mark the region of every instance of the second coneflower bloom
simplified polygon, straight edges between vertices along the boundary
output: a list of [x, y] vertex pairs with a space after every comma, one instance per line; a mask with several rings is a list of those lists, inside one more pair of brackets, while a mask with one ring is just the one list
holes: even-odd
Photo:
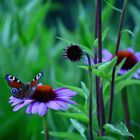
[[[128, 50], [121, 50], [119, 51], [117, 56], [118, 56], [117, 64], [119, 64], [125, 57], [126, 59], [124, 63], [119, 72], [120, 75], [123, 75], [124, 74], [132, 68], [139, 62], [140, 62], [140, 52], [135, 53], [133, 49], [131, 48], [126, 49]], [[107, 61], [111, 60], [114, 56], [107, 50], [103, 50], [104, 63], [106, 61]], [[139, 79], [140, 79], [140, 69], [137, 69], [139, 70], [135, 72], [133, 76], [134, 78]]]
[[[117, 56], [118, 56], [117, 64], [119, 64], [125, 57], [126, 59], [126, 60], [121, 68], [119, 72], [120, 75], [123, 75], [124, 74], [132, 68], [133, 68], [133, 66], [139, 62], [140, 62], [140, 52], [136, 52], [136, 54], [132, 48], [128, 48], [127, 50], [121, 50], [119, 51]], [[112, 60], [112, 59], [114, 56], [112, 53], [105, 49], [102, 53], [103, 53], [103, 62], [106, 62]], [[140, 69], [137, 69], [139, 70], [135, 72], [133, 76], [135, 79], [140, 79]], [[94, 60], [91, 58], [92, 65], [94, 65]], [[85, 63], [87, 64], [87, 59], [85, 59]]]

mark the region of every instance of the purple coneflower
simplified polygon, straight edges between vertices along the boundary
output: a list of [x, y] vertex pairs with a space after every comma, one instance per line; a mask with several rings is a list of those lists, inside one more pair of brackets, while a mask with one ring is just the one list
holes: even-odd
[[[133, 66], [139, 62], [140, 62], [140, 52], [135, 53], [133, 49], [131, 48], [126, 49], [128, 50], [121, 50], [119, 51], [117, 56], [118, 56], [117, 64], [119, 64], [125, 57], [126, 59], [124, 63], [119, 72], [120, 75], [122, 75], [126, 73], [126, 72], [132, 68], [133, 68]], [[108, 61], [112, 59], [113, 57], [113, 56], [109, 51], [105, 50], [103, 52], [104, 57], [104, 61]], [[133, 77], [137, 79], [140, 79], [140, 74], [139, 76], [140, 72], [140, 68], [138, 71], [134, 73]]]
[[[125, 57], [126, 59], [124, 63], [119, 72], [120, 75], [123, 75], [124, 74], [133, 67], [133, 66], [139, 62], [140, 62], [140, 52], [135, 53], [133, 49], [131, 48], [126, 49], [128, 50], [120, 50], [118, 53], [118, 57], [117, 64], [119, 64]], [[108, 50], [103, 50], [103, 62], [106, 62], [111, 60], [114, 56], [115, 55], [111, 54]], [[138, 71], [134, 73], [133, 77], [137, 79], [140, 79], [140, 68]], [[94, 62], [92, 58], [92, 65], [94, 65]], [[87, 59], [85, 59], [85, 63], [87, 64]]]
[[37, 112], [39, 116], [44, 116], [47, 112], [49, 107], [50, 108], [56, 110], [67, 110], [68, 108], [67, 102], [69, 104], [76, 104], [75, 102], [71, 100], [72, 96], [75, 96], [77, 93], [71, 90], [66, 88], [62, 88], [54, 89], [50, 86], [46, 85], [38, 85], [36, 88], [36, 89], [31, 98], [27, 99], [19, 99], [15, 97], [11, 96], [9, 99], [9, 104], [10, 102], [12, 106], [14, 106], [13, 112], [18, 110], [26, 105], [28, 105], [27, 110], [26, 108], [26, 113], [29, 114], [37, 114]]

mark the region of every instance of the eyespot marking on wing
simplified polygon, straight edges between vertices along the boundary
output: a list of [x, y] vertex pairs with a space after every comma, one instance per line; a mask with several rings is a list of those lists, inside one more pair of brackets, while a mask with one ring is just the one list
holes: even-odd
[[38, 80], [43, 76], [43, 72], [41, 72], [37, 74], [35, 78], [37, 80]]
[[11, 88], [11, 93], [15, 95], [15, 94], [19, 93], [19, 89], [17, 88]]

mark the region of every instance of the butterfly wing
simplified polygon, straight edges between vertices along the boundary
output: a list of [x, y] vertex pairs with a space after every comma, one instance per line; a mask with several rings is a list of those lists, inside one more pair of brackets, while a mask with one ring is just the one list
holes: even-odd
[[36, 89], [36, 87], [39, 81], [42, 77], [43, 76], [43, 72], [39, 72], [41, 73], [38, 73], [30, 83], [29, 86], [29, 88], [26, 93], [26, 97], [30, 97]]
[[31, 82], [30, 85], [30, 87], [35, 87], [36, 86], [43, 75], [43, 72], [41, 72], [37, 74]]
[[5, 77], [5, 79], [6, 79], [8, 84], [11, 88], [11, 94], [15, 97], [20, 98], [24, 98], [25, 95], [24, 95], [22, 91], [22, 87], [24, 86], [24, 83], [19, 80], [15, 77], [9, 74], [8, 73]]
[[19, 88], [23, 86], [24, 84], [19, 80], [15, 77], [9, 74], [8, 73], [5, 77], [5, 78], [7, 81], [9, 86], [12, 87]]

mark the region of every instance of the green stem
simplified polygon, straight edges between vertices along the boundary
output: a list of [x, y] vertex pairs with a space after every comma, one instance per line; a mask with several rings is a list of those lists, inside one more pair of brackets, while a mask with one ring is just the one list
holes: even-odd
[[93, 140], [93, 136], [92, 127], [92, 70], [90, 58], [90, 56], [89, 55], [86, 51], [85, 54], [88, 60], [89, 70], [89, 128], [90, 140]]
[[43, 118], [43, 122], [44, 134], [44, 140], [49, 140], [49, 136], [47, 124], [46, 120], [48, 119], [45, 118], [45, 114], [42, 118]]
[[[110, 91], [110, 97], [109, 110], [109, 114], [108, 123], [110, 123], [111, 125], [112, 121], [113, 107], [114, 103], [113, 105], [114, 101], [114, 93], [115, 79], [115, 73], [117, 64], [116, 63], [113, 69], [112, 76], [111, 86]], [[117, 38], [116, 49], [115, 54], [117, 57], [119, 49], [120, 45], [121, 37], [122, 34], [121, 34], [123, 26], [124, 20], [125, 15], [126, 7], [127, 0], [124, 0], [123, 5], [123, 9], [122, 9], [120, 22], [118, 35]]]
[[[131, 131], [131, 123], [130, 114], [128, 102], [127, 92], [127, 88], [124, 88], [122, 95], [122, 101], [124, 113], [126, 125], [129, 131], [130, 133]], [[128, 137], [128, 140], [132, 140], [132, 137]]]

